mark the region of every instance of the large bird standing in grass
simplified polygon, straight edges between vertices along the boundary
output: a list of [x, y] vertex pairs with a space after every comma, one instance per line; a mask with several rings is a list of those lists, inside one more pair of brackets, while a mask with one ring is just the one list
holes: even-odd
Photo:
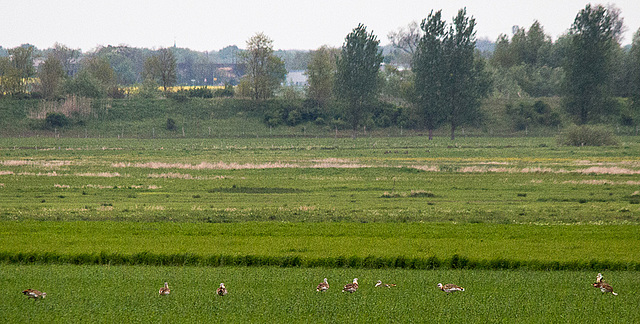
[[452, 284], [447, 284], [443, 285], [442, 283], [438, 283], [438, 288], [447, 293], [451, 293], [457, 291], [464, 291], [466, 290], [462, 287]]
[[357, 291], [356, 290], [358, 289], [358, 278], [354, 278], [352, 283], [345, 285], [342, 291], [344, 292], [348, 292], [352, 293]]
[[599, 288], [602, 292], [603, 293], [611, 293], [614, 295], [618, 295], [618, 294], [614, 292], [612, 286], [605, 282], [605, 281], [602, 274], [600, 273], [599, 272], [596, 278], [596, 283], [593, 284], [594, 287]]
[[165, 295], [169, 295], [170, 293], [170, 289], [168, 287], [168, 282], [165, 282], [163, 287], [159, 289], [159, 295], [161, 296]]
[[317, 285], [317, 289], [316, 290], [320, 292], [325, 291], [329, 289], [329, 286], [327, 278], [324, 278], [324, 281]]
[[221, 296], [225, 296], [228, 292], [223, 282], [222, 284], [221, 282], [220, 286], [216, 291], [217, 295]]

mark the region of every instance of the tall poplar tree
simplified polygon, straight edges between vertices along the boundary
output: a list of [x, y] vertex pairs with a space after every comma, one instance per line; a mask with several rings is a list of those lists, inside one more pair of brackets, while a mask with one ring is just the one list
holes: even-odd
[[608, 9], [600, 5], [593, 7], [589, 4], [578, 13], [569, 31], [570, 43], [567, 50], [564, 68], [566, 72], [566, 86], [565, 107], [568, 112], [576, 117], [577, 123], [584, 124], [605, 112], [611, 96], [611, 92], [609, 88], [612, 75], [612, 60], [619, 36], [622, 29], [620, 18], [614, 11], [611, 15]]
[[443, 95], [443, 83], [446, 73], [445, 64], [444, 39], [446, 35], [445, 22], [441, 20], [441, 10], [434, 13], [433, 10], [425, 20], [419, 25], [422, 30], [422, 35], [414, 52], [412, 65], [415, 76], [415, 82], [416, 104], [418, 113], [421, 117], [422, 121], [428, 130], [428, 137], [430, 141], [433, 137], [433, 130], [437, 129], [444, 120], [445, 99]]
[[354, 139], [357, 135], [357, 130], [368, 114], [367, 110], [376, 98], [378, 86], [378, 74], [383, 58], [382, 54], [379, 48], [379, 41], [373, 32], [368, 33], [364, 24], [359, 24], [353, 31], [346, 36], [345, 41], [341, 49], [341, 54], [337, 59], [336, 63], [337, 69], [335, 83], [335, 91], [337, 95], [345, 104], [344, 114], [353, 130], [352, 136]]

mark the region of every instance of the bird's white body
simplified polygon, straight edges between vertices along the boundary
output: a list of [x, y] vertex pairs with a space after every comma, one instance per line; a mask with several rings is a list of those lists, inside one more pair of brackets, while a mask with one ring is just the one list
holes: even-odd
[[443, 285], [442, 283], [438, 283], [438, 288], [447, 293], [449, 293], [457, 291], [465, 291], [465, 289], [456, 285], [452, 284], [447, 284]]
[[357, 291], [356, 290], [358, 289], [358, 278], [354, 278], [352, 283], [345, 285], [342, 291], [344, 292], [348, 292], [352, 293]]
[[329, 289], [329, 286], [327, 278], [324, 278], [324, 281], [318, 285], [316, 290], [320, 292], [325, 291]]
[[165, 282], [163, 287], [159, 289], [159, 294], [160, 296], [169, 295], [170, 293], [170, 289], [168, 288], [168, 284], [169, 283]]
[[220, 286], [216, 291], [217, 295], [221, 296], [225, 296], [228, 292], [223, 282], [222, 284], [221, 282]]

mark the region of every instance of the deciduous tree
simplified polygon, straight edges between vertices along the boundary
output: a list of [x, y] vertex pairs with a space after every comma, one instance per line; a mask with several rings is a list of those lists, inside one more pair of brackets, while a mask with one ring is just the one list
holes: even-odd
[[353, 31], [346, 36], [345, 41], [341, 49], [341, 54], [337, 59], [336, 63], [337, 67], [335, 89], [338, 98], [346, 102], [344, 114], [351, 126], [353, 131], [353, 137], [355, 138], [357, 134], [357, 130], [367, 115], [367, 107], [375, 100], [378, 87], [378, 74], [383, 57], [379, 48], [379, 41], [373, 32], [368, 33], [364, 24], [359, 24]]
[[605, 112], [610, 98], [610, 91], [609, 87], [612, 74], [612, 59], [614, 51], [618, 45], [619, 34], [622, 30], [620, 17], [606, 8], [600, 5], [593, 7], [589, 4], [578, 13], [569, 31], [570, 43], [566, 55], [565, 67], [566, 75], [566, 86], [565, 107], [568, 112], [576, 117], [577, 123], [584, 124], [595, 117]]
[[247, 49], [239, 54], [246, 67], [246, 72], [244, 80], [251, 90], [251, 97], [255, 100], [265, 100], [273, 96], [274, 92], [281, 84], [285, 80], [286, 72], [284, 62], [273, 54], [273, 41], [263, 33], [258, 33], [247, 41]]
[[339, 53], [337, 49], [326, 46], [322, 46], [311, 54], [311, 59], [308, 64], [306, 74], [308, 77], [308, 97], [316, 102], [321, 107], [325, 107], [333, 96], [333, 89], [336, 70], [336, 57]]
[[484, 69], [484, 60], [474, 55], [475, 47], [475, 19], [471, 17], [466, 17], [466, 8], [460, 10], [450, 26], [444, 41], [444, 49], [447, 65], [446, 77], [444, 80], [443, 91], [446, 104], [446, 117], [451, 126], [451, 140], [455, 139], [455, 130], [461, 124], [475, 120], [479, 117], [480, 100], [487, 95], [490, 85], [489, 78]]
[[172, 50], [168, 48], [160, 48], [156, 54], [146, 59], [144, 66], [144, 70], [143, 74], [145, 79], [148, 78], [155, 80], [162, 86], [165, 93], [167, 92], [167, 88], [172, 86], [176, 83], [177, 77], [177, 61]]
[[434, 13], [433, 10], [427, 18], [423, 20], [420, 26], [423, 32], [413, 57], [412, 67], [415, 74], [416, 104], [418, 113], [429, 132], [429, 141], [433, 136], [433, 131], [445, 120], [445, 100], [443, 87], [447, 72], [446, 65], [447, 66], [444, 45], [444, 40], [446, 36], [446, 24], [441, 18], [441, 10]]
[[47, 99], [56, 99], [60, 92], [66, 75], [63, 65], [58, 58], [50, 54], [40, 67], [38, 73], [43, 97]]

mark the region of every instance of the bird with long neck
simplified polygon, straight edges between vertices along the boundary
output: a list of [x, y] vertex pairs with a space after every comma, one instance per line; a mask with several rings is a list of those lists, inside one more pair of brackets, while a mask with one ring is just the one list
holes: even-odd
[[451, 293], [457, 291], [464, 291], [466, 290], [462, 287], [452, 284], [447, 284], [443, 285], [442, 283], [438, 283], [438, 288], [447, 293]]
[[170, 294], [170, 290], [168, 286], [168, 282], [165, 282], [163, 287], [159, 289], [159, 295], [161, 296], [168, 295]]
[[358, 288], [358, 278], [354, 278], [352, 283], [345, 285], [342, 291], [344, 292], [348, 292], [352, 293], [356, 291]]
[[221, 296], [225, 296], [228, 292], [223, 282], [222, 284], [221, 282], [220, 286], [216, 291], [217, 295]]
[[389, 288], [394, 287], [397, 285], [395, 284], [384, 283], [380, 280], [378, 280], [374, 287], [385, 287]]
[[316, 291], [320, 291], [319, 292], [328, 290], [329, 288], [329, 286], [327, 278], [324, 278], [324, 281], [317, 285], [317, 287]]

